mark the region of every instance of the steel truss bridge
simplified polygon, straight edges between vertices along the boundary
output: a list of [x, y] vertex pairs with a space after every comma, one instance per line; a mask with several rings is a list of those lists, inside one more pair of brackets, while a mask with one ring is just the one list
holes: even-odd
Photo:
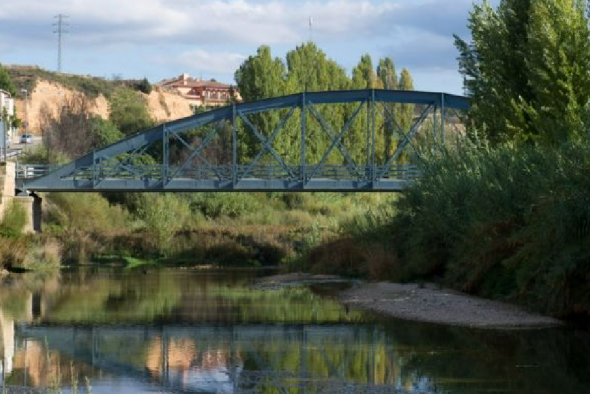
[[445, 144], [446, 129], [461, 127], [463, 113], [470, 108], [468, 98], [442, 93], [381, 90], [364, 90], [303, 93], [246, 103], [235, 104], [160, 125], [104, 148], [95, 150], [59, 168], [20, 164], [17, 170], [17, 187], [22, 191], [45, 192], [52, 191], [85, 192], [119, 191], [123, 192], [166, 191], [279, 191], [286, 192], [317, 191], [402, 191], [418, 174], [416, 165], [419, 158], [419, 145], [438, 146]]

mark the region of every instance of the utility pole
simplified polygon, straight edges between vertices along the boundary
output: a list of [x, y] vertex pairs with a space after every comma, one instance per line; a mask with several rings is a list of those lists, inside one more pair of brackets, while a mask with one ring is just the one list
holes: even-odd
[[66, 29], [69, 25], [65, 20], [69, 16], [61, 14], [59, 14], [54, 17], [58, 21], [52, 25], [56, 27], [53, 33], [58, 35], [58, 66], [57, 71], [61, 73], [62, 71], [62, 35], [70, 32]]

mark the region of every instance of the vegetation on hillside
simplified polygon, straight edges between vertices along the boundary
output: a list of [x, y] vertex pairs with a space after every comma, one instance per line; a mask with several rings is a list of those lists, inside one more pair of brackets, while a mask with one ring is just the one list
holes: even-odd
[[110, 79], [99, 77], [60, 73], [45, 70], [36, 66], [12, 66], [6, 69], [17, 90], [24, 89], [32, 93], [39, 79], [59, 84], [76, 92], [81, 93], [90, 98], [95, 98], [102, 94], [108, 99], [114, 94], [117, 89], [124, 88], [137, 91], [141, 91], [147, 94], [151, 91], [151, 86], [147, 79], [139, 80], [124, 80], [120, 78], [115, 78]]

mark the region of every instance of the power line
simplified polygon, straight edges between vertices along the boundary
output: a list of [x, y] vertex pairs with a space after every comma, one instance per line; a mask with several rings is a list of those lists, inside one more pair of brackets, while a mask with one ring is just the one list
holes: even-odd
[[55, 34], [56, 32], [58, 36], [58, 64], [57, 71], [62, 72], [62, 35], [70, 32], [66, 28], [70, 25], [64, 20], [70, 17], [62, 14], [59, 14], [54, 17], [58, 21], [52, 25], [58, 28], [52, 32]]

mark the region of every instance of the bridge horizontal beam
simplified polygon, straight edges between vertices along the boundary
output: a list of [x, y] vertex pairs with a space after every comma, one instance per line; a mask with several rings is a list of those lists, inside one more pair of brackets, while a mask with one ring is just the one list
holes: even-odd
[[355, 181], [345, 180], [313, 179], [306, 182], [296, 181], [253, 179], [244, 179], [236, 183], [230, 181], [182, 179], [172, 179], [165, 186], [161, 181], [151, 180], [137, 180], [105, 179], [96, 185], [91, 180], [63, 180], [57, 185], [37, 185], [33, 187], [36, 192], [166, 192], [296, 192], [359, 192], [365, 191], [382, 192], [397, 192], [402, 191], [412, 183], [408, 180]]

